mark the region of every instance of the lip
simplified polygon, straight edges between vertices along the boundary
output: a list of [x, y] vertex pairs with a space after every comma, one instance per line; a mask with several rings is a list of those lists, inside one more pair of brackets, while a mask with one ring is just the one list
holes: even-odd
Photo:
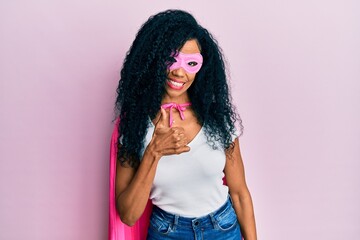
[[[176, 90], [180, 90], [184, 87], [185, 83], [180, 81], [178, 81], [174, 79], [168, 78], [166, 82], [168, 86], [172, 89]], [[172, 83], [170, 82], [173, 82], [178, 83], [183, 85], [181, 86], [176, 86]]]

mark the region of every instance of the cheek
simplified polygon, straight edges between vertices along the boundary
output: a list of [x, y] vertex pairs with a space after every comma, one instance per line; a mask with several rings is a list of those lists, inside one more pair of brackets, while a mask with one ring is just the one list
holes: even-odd
[[196, 74], [197, 73], [193, 74], [188, 73], [187, 76], [188, 76], [188, 80], [191, 82], [193, 82], [195, 80]]

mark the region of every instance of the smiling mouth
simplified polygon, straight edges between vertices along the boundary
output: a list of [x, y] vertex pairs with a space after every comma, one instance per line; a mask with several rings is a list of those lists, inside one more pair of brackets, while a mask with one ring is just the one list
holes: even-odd
[[182, 89], [185, 84], [186, 83], [178, 82], [174, 81], [170, 79], [167, 79], [167, 83], [169, 87], [173, 89], [178, 90]]

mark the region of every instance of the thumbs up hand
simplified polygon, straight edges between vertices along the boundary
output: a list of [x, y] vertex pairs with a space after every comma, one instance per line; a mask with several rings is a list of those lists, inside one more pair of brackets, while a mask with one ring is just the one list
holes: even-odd
[[190, 147], [186, 145], [188, 142], [184, 132], [184, 128], [180, 127], [175, 127], [169, 128], [169, 115], [165, 109], [161, 108], [159, 119], [155, 125], [155, 129], [151, 140], [148, 146], [148, 148], [152, 150], [156, 155], [163, 156], [168, 155], [179, 154], [190, 151]]

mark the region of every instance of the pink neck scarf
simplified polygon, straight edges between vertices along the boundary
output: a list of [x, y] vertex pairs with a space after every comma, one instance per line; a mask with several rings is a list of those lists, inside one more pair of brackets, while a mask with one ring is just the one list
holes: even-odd
[[185, 111], [187, 106], [189, 106], [192, 104], [189, 102], [181, 104], [171, 103], [167, 103], [160, 106], [165, 109], [170, 108], [169, 111], [169, 126], [172, 127], [173, 121], [172, 109], [175, 108], [179, 111], [180, 116], [183, 121], [185, 118], [183, 111]]

